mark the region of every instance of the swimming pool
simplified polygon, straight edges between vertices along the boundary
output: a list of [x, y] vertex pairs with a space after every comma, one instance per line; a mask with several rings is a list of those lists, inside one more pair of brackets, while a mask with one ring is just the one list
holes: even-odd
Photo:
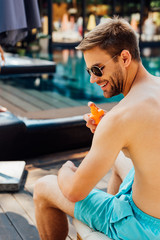
[[[121, 94], [117, 96], [107, 99], [104, 98], [103, 93], [99, 86], [95, 83], [96, 84], [91, 84], [90, 81], [90, 77], [86, 70], [86, 65], [83, 56], [81, 52], [77, 51], [76, 51], [65, 50], [61, 52], [61, 59], [59, 59], [59, 63], [56, 59], [56, 54], [55, 57], [55, 61], [58, 62], [57, 67], [56, 73], [53, 80], [53, 84], [55, 85], [55, 89], [63, 94], [75, 99], [85, 99], [93, 101], [99, 103], [109, 102], [113, 102], [121, 100], [124, 96]], [[143, 64], [148, 71], [152, 74], [158, 76], [160, 76], [160, 57], [144, 58], [143, 56], [142, 60]]]
[[[61, 50], [59, 51], [54, 51], [52, 58], [57, 64], [55, 76], [49, 76], [45, 74], [39, 77], [34, 76], [18, 77], [9, 78], [8, 84], [14, 84], [17, 88], [21, 88], [34, 89], [40, 92], [46, 91], [55, 92], [61, 95], [75, 100], [79, 100], [86, 105], [86, 101], [93, 101], [96, 103], [100, 103], [115, 102], [119, 101], [123, 98], [122, 94], [116, 96], [109, 99], [104, 98], [103, 93], [99, 86], [96, 84], [90, 84], [90, 77], [85, 69], [86, 69], [86, 65], [82, 54], [80, 51], [70, 50]], [[148, 71], [153, 75], [160, 76], [160, 57], [143, 57], [142, 60], [143, 64]], [[49, 55], [38, 55], [38, 57], [48, 59]]]
[[62, 50], [62, 61], [57, 64], [57, 68], [56, 73], [54, 77], [53, 82], [55, 86], [61, 93], [66, 95], [74, 99], [83, 99], [96, 102], [98, 103], [107, 102], [119, 101], [124, 96], [116, 96], [110, 99], [106, 99], [103, 97], [103, 93], [99, 86], [96, 84], [91, 84], [90, 81], [90, 77], [87, 72], [86, 69], [86, 65], [83, 57], [81, 52], [77, 51], [66, 51], [65, 49], [64, 53]]

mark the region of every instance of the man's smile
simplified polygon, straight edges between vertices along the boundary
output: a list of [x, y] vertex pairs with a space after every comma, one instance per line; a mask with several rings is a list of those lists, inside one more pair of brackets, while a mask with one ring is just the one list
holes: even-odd
[[105, 83], [96, 83], [102, 88], [100, 89], [105, 90], [106, 86], [108, 85], [109, 81], [105, 81]]

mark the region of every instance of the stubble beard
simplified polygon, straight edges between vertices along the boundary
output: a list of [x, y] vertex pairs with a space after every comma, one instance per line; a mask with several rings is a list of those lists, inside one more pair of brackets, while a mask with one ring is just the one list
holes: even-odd
[[110, 91], [105, 90], [104, 89], [103, 94], [105, 98], [110, 98], [119, 94], [122, 93], [123, 89], [123, 86], [124, 78], [122, 70], [120, 66], [116, 66], [116, 71], [112, 72], [114, 73], [109, 77], [109, 81], [108, 79], [111, 88]]

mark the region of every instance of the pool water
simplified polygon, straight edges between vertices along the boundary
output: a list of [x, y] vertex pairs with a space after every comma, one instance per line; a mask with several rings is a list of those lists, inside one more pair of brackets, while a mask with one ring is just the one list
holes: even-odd
[[[56, 92], [64, 96], [66, 96], [72, 99], [83, 101], [93, 101], [96, 103], [100, 103], [115, 102], [119, 101], [123, 98], [122, 94], [116, 96], [108, 99], [104, 98], [102, 89], [96, 83], [92, 84], [90, 82], [90, 77], [86, 70], [86, 65], [84, 60], [83, 55], [80, 51], [70, 50], [62, 50], [60, 51], [54, 51], [53, 56], [43, 55], [34, 56], [36, 57], [48, 59], [52, 57], [52, 58], [57, 64], [56, 69], [56, 73], [52, 76], [47, 76], [46, 74], [41, 76], [31, 76], [21, 77], [9, 78], [10, 83], [17, 87], [21, 87], [29, 89], [35, 89], [40, 92], [47, 91], [51, 91]], [[142, 58], [142, 62], [145, 68], [153, 75], [160, 76], [160, 57], [155, 57], [149, 58]]]
[[144, 66], [148, 71], [149, 73], [158, 77], [160, 77], [160, 57], [151, 57], [149, 58], [142, 58], [142, 62]]
[[57, 64], [56, 74], [55, 75], [53, 81], [53, 83], [58, 90], [63, 94], [71, 98], [76, 99], [85, 99], [96, 102], [111, 102], [118, 101], [124, 97], [121, 95], [108, 99], [104, 99], [103, 92], [100, 88], [96, 83], [92, 84], [90, 82], [90, 77], [86, 70], [86, 66], [82, 53], [80, 52], [75, 51], [70, 53], [70, 55], [68, 51], [68, 55], [66, 59], [66, 51], [63, 60]]
[[[78, 51], [72, 51], [66, 50], [61, 52], [61, 60], [58, 62], [57, 67], [56, 73], [53, 80], [53, 84], [54, 84], [56, 89], [63, 94], [70, 97], [74, 99], [85, 99], [99, 103], [120, 101], [123, 97], [123, 95], [121, 94], [117, 96], [108, 99], [104, 98], [103, 93], [99, 86], [96, 83], [92, 84], [90, 82], [90, 77], [86, 70], [86, 66], [82, 53]], [[153, 57], [151, 58], [142, 58], [142, 62], [145, 68], [152, 74], [158, 76], [160, 76], [160, 58], [158, 57]], [[55, 55], [55, 59], [56, 61], [56, 57]]]

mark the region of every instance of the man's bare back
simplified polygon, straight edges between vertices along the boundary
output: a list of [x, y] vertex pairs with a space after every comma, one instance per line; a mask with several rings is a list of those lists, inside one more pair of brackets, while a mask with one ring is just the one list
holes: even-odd
[[[160, 78], [149, 75], [142, 66], [139, 73], [140, 77], [138, 75], [130, 91], [126, 97], [117, 105], [110, 111], [117, 112], [118, 116], [120, 113], [122, 121], [125, 121], [126, 126], [124, 131], [129, 131], [128, 145], [122, 149], [125, 155], [131, 159], [133, 163], [135, 170], [135, 175], [133, 187], [133, 200], [135, 203], [141, 210], [150, 215], [157, 218], [160, 218], [160, 204], [159, 206], [160, 198], [160, 176], [159, 172], [160, 166], [160, 149], [159, 145], [160, 141], [160, 93]], [[141, 78], [141, 74], [144, 74], [144, 78], [145, 79]]]

